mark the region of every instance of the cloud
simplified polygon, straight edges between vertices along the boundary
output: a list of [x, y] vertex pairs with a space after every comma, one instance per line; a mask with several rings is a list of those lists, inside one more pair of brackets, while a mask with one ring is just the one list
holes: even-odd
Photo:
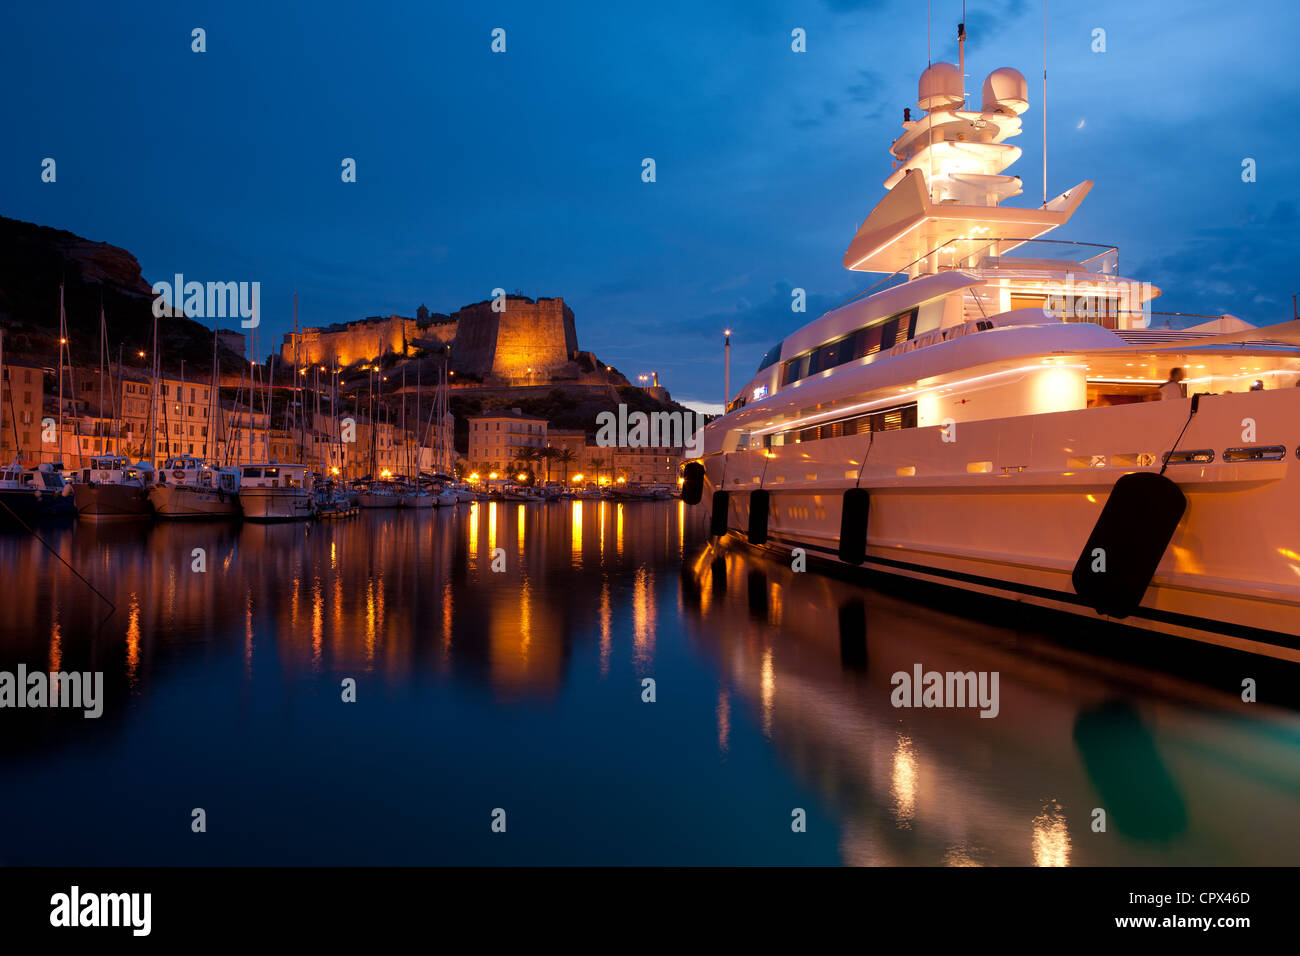
[[[1165, 254], [1140, 263], [1141, 277], [1155, 283], [1164, 293], [1152, 303], [1153, 311], [1180, 312], [1215, 315], [1231, 313], [1259, 326], [1290, 319], [1291, 313], [1293, 242], [1291, 224], [1297, 215], [1293, 202], [1281, 201], [1265, 212], [1248, 214], [1244, 221], [1216, 229], [1202, 231], [1198, 236], [1171, 249]], [[1192, 325], [1204, 320], [1169, 317], [1169, 324], [1175, 328]], [[1165, 320], [1162, 316], [1152, 322], [1163, 325]]]
[[717, 338], [723, 328], [733, 328], [736, 348], [744, 341], [746, 350], [757, 350], [759, 356], [773, 344], [824, 313], [845, 303], [854, 292], [822, 293], [811, 291], [806, 292], [804, 312], [792, 312], [794, 286], [784, 281], [772, 284], [769, 296], [753, 303], [745, 297], [738, 298], [732, 309], [678, 319], [676, 331], [680, 334], [700, 338]]

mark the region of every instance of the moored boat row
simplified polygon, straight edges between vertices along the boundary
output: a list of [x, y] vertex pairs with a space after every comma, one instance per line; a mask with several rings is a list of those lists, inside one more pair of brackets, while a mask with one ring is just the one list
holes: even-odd
[[452, 506], [473, 498], [471, 494], [431, 482], [401, 484], [384, 482], [348, 487], [329, 479], [318, 480], [307, 465], [276, 462], [245, 463], [236, 467], [216, 465], [190, 455], [165, 459], [161, 468], [117, 454], [90, 456], [87, 466], [66, 476], [58, 463], [43, 463], [30, 470], [17, 461], [0, 469], [0, 526], [26, 527], [46, 518], [75, 515], [90, 520], [117, 520], [238, 519], [259, 522], [351, 517], [364, 508], [382, 507], [420, 509]]

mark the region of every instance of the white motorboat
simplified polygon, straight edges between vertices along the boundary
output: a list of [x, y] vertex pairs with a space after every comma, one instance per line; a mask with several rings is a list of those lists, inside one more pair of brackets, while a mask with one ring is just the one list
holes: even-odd
[[846, 268], [890, 277], [782, 339], [704, 433], [703, 454], [683, 468], [683, 498], [709, 510], [711, 531], [808, 558], [893, 575], [1293, 661], [1300, 661], [1300, 398], [1300, 321], [1256, 328], [1230, 315], [1208, 316], [1186, 328], [1170, 329], [1150, 305], [1162, 290], [1120, 275], [1117, 248], [1041, 239], [1069, 219], [1094, 184], [1086, 181], [1031, 209], [999, 205], [1021, 191], [1020, 179], [1002, 174], [1021, 152], [1005, 141], [1018, 134], [1029, 97], [1024, 77], [1014, 69], [996, 69], [984, 81], [980, 108], [968, 105], [959, 66], [937, 62], [921, 74], [917, 117], [906, 114], [883, 199], [863, 222], [843, 259]]
[[401, 491], [395, 484], [389, 481], [372, 481], [357, 493], [357, 502], [360, 507], [368, 509], [388, 509], [401, 507]]
[[77, 514], [72, 484], [65, 479], [62, 462], [41, 462], [29, 472], [30, 482], [42, 504], [44, 516], [66, 516]]
[[90, 456], [88, 467], [81, 470], [72, 490], [78, 516], [94, 520], [119, 519], [143, 519], [152, 517], [153, 509], [148, 493], [153, 483], [154, 469], [150, 464], [142, 461], [132, 465], [126, 457], [115, 455]]
[[0, 528], [29, 526], [42, 517], [43, 509], [40, 501], [31, 484], [31, 475], [16, 461], [8, 467], [0, 470]]
[[214, 467], [193, 456], [177, 456], [166, 460], [149, 492], [150, 499], [159, 518], [227, 518], [239, 516], [240, 511], [239, 496], [240, 469]]
[[240, 466], [239, 501], [245, 520], [260, 522], [302, 520], [312, 517], [311, 479], [306, 465], [272, 462], [244, 464]]
[[416, 485], [407, 485], [400, 488], [398, 495], [399, 507], [406, 509], [429, 509], [435, 507], [437, 503], [434, 494], [427, 489]]

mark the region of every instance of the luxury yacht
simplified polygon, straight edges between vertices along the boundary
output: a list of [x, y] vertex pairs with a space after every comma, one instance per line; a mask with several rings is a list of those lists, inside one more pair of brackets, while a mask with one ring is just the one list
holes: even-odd
[[1300, 321], [1256, 328], [1231, 315], [1174, 318], [1151, 310], [1161, 290], [1121, 275], [1116, 247], [1042, 238], [1067, 222], [1093, 187], [1087, 180], [1033, 209], [999, 205], [1022, 191], [1020, 179], [1003, 173], [1021, 154], [1011, 143], [1029, 103], [1026, 79], [1013, 68], [996, 69], [984, 80], [980, 109], [968, 108], [960, 67], [937, 62], [921, 73], [917, 116], [906, 110], [885, 195], [858, 229], [843, 260], [847, 269], [888, 276], [852, 300], [798, 329], [766, 353], [755, 376], [729, 398], [726, 413], [706, 426], [702, 456], [684, 465], [682, 497], [709, 510], [711, 533], [834, 562], [1300, 662]]
[[166, 460], [156, 482], [148, 493], [158, 518], [231, 518], [240, 514], [239, 496], [240, 472], [234, 468], [216, 468], [193, 456], [177, 456]]

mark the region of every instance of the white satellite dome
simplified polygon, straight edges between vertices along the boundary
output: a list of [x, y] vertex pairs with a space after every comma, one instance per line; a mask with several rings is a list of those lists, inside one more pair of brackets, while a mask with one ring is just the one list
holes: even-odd
[[960, 106], [964, 99], [960, 72], [957, 66], [947, 62], [937, 62], [926, 68], [920, 76], [918, 88], [918, 104], [921, 110], [929, 111]]
[[1007, 112], [1019, 115], [1028, 110], [1027, 82], [1023, 74], [1012, 68], [1004, 67], [994, 70], [984, 81], [982, 92], [982, 111], [987, 112]]

